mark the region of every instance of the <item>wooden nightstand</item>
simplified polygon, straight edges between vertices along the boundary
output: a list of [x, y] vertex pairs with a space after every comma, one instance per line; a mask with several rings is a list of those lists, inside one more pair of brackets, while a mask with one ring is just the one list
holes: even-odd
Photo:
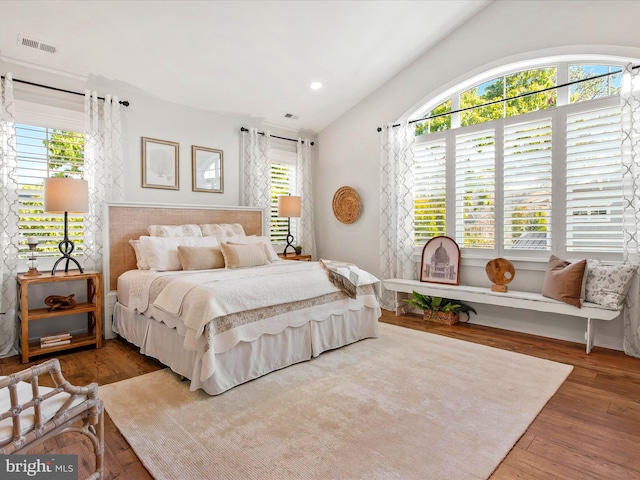
[[306, 261], [312, 261], [312, 257], [311, 255], [307, 255], [301, 254], [300, 255], [293, 253], [288, 253], [286, 256], [280, 253], [279, 252], [278, 257], [285, 260]]
[[[22, 363], [28, 363], [30, 357], [87, 345], [94, 345], [99, 349], [102, 345], [102, 311], [103, 305], [102, 288], [102, 277], [100, 272], [93, 272], [77, 273], [71, 272], [61, 272], [54, 275], [44, 273], [38, 276], [27, 276], [20, 274], [16, 277], [19, 291], [18, 314], [21, 324], [21, 335], [20, 340]], [[70, 315], [87, 312], [87, 333], [73, 335], [70, 343], [42, 348], [39, 343], [29, 345], [29, 322]], [[50, 311], [48, 307], [29, 309], [29, 286], [33, 285], [68, 281], [87, 281], [87, 302], [76, 304], [73, 308]], [[47, 332], [53, 335], [57, 332]]]

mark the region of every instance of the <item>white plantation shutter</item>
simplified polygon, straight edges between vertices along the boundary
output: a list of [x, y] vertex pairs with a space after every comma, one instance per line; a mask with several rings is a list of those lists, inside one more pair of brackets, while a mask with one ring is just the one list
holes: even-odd
[[455, 238], [460, 247], [467, 248], [484, 248], [495, 249], [495, 131], [491, 129], [456, 135], [455, 166], [455, 203], [456, 221]]
[[414, 199], [415, 243], [418, 245], [426, 243], [432, 237], [446, 234], [446, 139], [441, 139], [417, 145], [413, 148], [415, 162], [414, 167]]
[[[285, 244], [287, 233], [287, 217], [278, 217], [278, 197], [289, 194], [296, 195], [296, 166], [297, 156], [295, 150], [291, 150], [290, 146], [285, 144], [281, 145], [275, 142], [272, 145], [271, 155], [272, 159], [271, 166], [271, 242], [276, 244], [280, 243]], [[291, 218], [291, 231], [294, 237], [294, 244], [297, 237], [297, 219]]]
[[[58, 244], [64, 237], [64, 218], [62, 214], [50, 214], [44, 212], [43, 186], [44, 178], [63, 175], [75, 178], [83, 178], [84, 162], [84, 135], [74, 132], [20, 124], [16, 124], [18, 174], [19, 216], [19, 230], [22, 237], [35, 236], [39, 238], [38, 256], [59, 256]], [[75, 246], [74, 253], [83, 253], [83, 217], [70, 214], [68, 218], [69, 236]], [[25, 242], [20, 243], [20, 253], [23, 258], [28, 250]]]
[[616, 106], [571, 114], [567, 115], [566, 152], [566, 250], [576, 252], [586, 251], [595, 252], [622, 252], [623, 242], [622, 215], [622, 184], [621, 151], [620, 106]]
[[504, 234], [504, 248], [549, 250], [551, 246], [551, 229], [552, 161], [552, 124], [551, 117], [534, 121], [504, 126], [503, 180], [503, 188], [504, 204], [503, 208]]

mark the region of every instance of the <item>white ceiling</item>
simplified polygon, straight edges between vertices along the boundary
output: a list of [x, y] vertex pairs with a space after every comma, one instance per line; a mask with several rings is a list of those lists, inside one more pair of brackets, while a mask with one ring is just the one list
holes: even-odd
[[[5, 61], [78, 77], [104, 79], [124, 90], [140, 92], [176, 103], [222, 113], [246, 115], [286, 128], [320, 131], [343, 114], [484, 7], [491, 0], [353, 1], [16, 1], [0, 1], [0, 57]], [[53, 54], [18, 45], [18, 35], [23, 35], [56, 47], [58, 51]], [[308, 85], [319, 80], [325, 87], [313, 92]], [[299, 119], [284, 119], [285, 112], [297, 115]], [[37, 83], [38, 78], [23, 78]]]

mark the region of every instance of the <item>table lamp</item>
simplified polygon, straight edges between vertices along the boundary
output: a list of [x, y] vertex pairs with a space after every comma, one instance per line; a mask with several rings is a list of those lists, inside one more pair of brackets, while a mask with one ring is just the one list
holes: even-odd
[[85, 213], [89, 211], [88, 198], [88, 183], [86, 180], [67, 177], [53, 177], [44, 179], [44, 211], [48, 213], [64, 213], [64, 238], [59, 244], [59, 249], [62, 255], [55, 263], [50, 274], [54, 275], [58, 265], [61, 261], [66, 260], [65, 269], [67, 273], [70, 261], [75, 263], [82, 274], [83, 270], [79, 263], [76, 259], [71, 257], [74, 248], [74, 243], [69, 239], [68, 232], [68, 213]]
[[291, 247], [295, 254], [295, 248], [292, 243], [294, 239], [290, 229], [290, 217], [301, 217], [301, 197], [288, 195], [289, 196], [280, 196], [278, 199], [278, 216], [288, 218], [288, 227], [287, 242], [283, 254], [286, 257], [288, 248]]

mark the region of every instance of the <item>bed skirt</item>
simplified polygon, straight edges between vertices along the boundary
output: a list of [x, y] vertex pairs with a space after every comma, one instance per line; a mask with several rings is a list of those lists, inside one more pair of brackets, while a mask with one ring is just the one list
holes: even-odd
[[115, 306], [112, 328], [114, 332], [140, 348], [141, 353], [155, 358], [178, 374], [191, 379], [191, 390], [202, 389], [209, 394], [217, 395], [235, 386], [274, 371], [319, 355], [325, 351], [341, 347], [360, 340], [378, 336], [379, 309], [364, 306], [357, 310], [348, 310], [342, 314], [332, 315], [320, 321], [311, 321], [298, 327], [287, 327], [281, 333], [274, 335], [265, 334], [251, 342], [239, 342], [235, 347], [216, 355], [216, 370], [213, 376], [205, 381], [200, 381], [201, 362], [197, 352], [183, 348], [184, 337], [179, 335], [176, 329], [140, 314], [117, 302]]

